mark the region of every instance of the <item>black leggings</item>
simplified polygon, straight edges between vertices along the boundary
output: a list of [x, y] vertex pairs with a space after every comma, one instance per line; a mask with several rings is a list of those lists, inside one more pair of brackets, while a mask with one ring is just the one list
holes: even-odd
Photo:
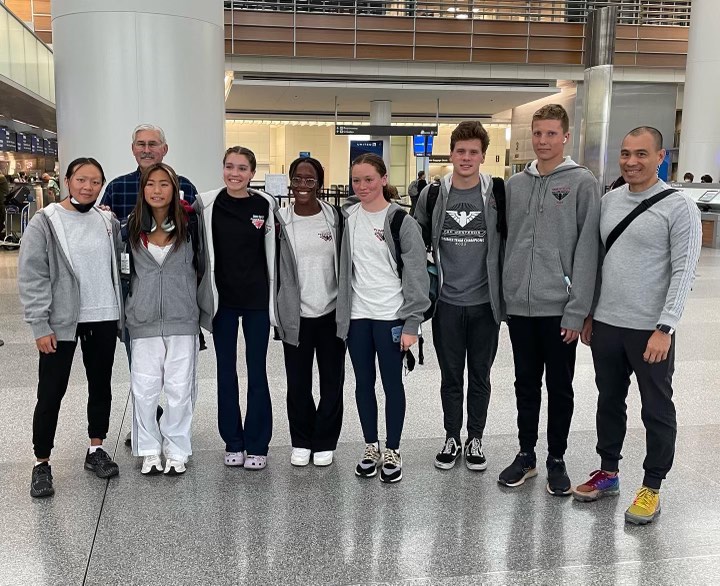
[[117, 321], [78, 323], [74, 341], [58, 341], [56, 352], [49, 354], [40, 353], [37, 399], [33, 420], [33, 444], [36, 458], [49, 458], [54, 444], [54, 440], [61, 403], [67, 389], [74, 355], [79, 337], [88, 384], [88, 437], [93, 438], [105, 439], [109, 426], [111, 402], [111, 379], [116, 342]]

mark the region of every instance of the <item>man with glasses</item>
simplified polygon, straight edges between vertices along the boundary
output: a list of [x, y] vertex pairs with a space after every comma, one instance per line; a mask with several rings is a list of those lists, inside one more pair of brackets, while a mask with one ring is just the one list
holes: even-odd
[[[160, 127], [148, 124], [141, 124], [134, 129], [132, 136], [132, 152], [139, 167], [131, 173], [114, 178], [106, 187], [101, 204], [109, 207], [122, 224], [135, 206], [140, 187], [140, 180], [143, 169], [162, 162], [168, 150], [164, 132]], [[193, 184], [185, 177], [178, 175], [180, 187], [184, 199], [190, 203], [194, 202], [198, 191]]]

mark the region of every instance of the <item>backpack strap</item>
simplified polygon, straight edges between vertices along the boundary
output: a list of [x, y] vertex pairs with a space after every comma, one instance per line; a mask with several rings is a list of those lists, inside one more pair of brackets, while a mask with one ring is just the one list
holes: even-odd
[[605, 253], [607, 254], [615, 241], [636, 218], [651, 207], [666, 197], [677, 191], [676, 189], [667, 189], [653, 196], [643, 200], [611, 231], [605, 243]]
[[438, 184], [432, 183], [428, 190], [426, 202], [426, 212], [428, 219], [428, 225], [422, 227], [422, 231], [423, 239], [429, 252], [432, 247], [432, 232], [433, 214], [440, 192], [440, 185]]
[[503, 240], [507, 240], [508, 230], [506, 208], [506, 200], [505, 183], [503, 179], [498, 177], [493, 177], [493, 186], [492, 188], [496, 203], [497, 219], [496, 230], [500, 233]]
[[392, 239], [394, 243], [396, 255], [396, 263], [399, 277], [402, 279], [403, 264], [401, 252], [400, 230], [405, 217], [409, 214], [401, 209], [397, 209], [394, 214], [390, 224], [390, 228]]

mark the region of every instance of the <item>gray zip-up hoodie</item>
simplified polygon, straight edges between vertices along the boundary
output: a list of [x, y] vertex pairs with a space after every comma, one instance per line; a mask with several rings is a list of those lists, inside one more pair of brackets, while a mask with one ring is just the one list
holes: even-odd
[[[23, 234], [20, 250], [18, 268], [18, 283], [21, 302], [24, 308], [25, 321], [30, 324], [35, 340], [54, 333], [58, 341], [74, 341], [76, 333], [80, 308], [80, 296], [79, 281], [73, 270], [64, 229], [56, 207], [61, 204], [52, 204], [36, 212]], [[119, 270], [119, 257], [122, 246], [119, 223], [111, 214], [95, 207], [86, 213], [100, 213], [107, 229], [109, 250], [115, 252], [111, 256], [112, 278], [120, 315], [118, 326], [119, 336], [124, 329], [123, 306]]]
[[[297, 260], [293, 246], [292, 206], [276, 209], [275, 216], [280, 226], [279, 240], [277, 286], [277, 327], [280, 338], [285, 342], [295, 346], [299, 346], [299, 338], [301, 311], [299, 281], [297, 270]], [[331, 205], [323, 201], [318, 200], [328, 226], [330, 228], [335, 246], [335, 275], [339, 282], [340, 239], [338, 237], [339, 218], [337, 210]]]
[[133, 269], [130, 292], [126, 300], [126, 323], [131, 339], [162, 336], [185, 335], [195, 335], [199, 333], [199, 309], [197, 301], [197, 275], [193, 263], [193, 248], [191, 242], [187, 241], [175, 243], [160, 265], [141, 241], [138, 247], [132, 249], [133, 257]]
[[588, 169], [577, 164], [568, 156], [564, 161], [548, 175], [542, 177], [537, 170], [537, 161], [528, 164], [524, 171], [513, 176], [508, 180], [506, 189], [508, 232], [503, 273], [503, 291], [508, 316], [562, 316], [561, 327], [578, 331], [582, 329], [584, 319], [589, 313], [593, 298], [598, 258], [600, 202], [600, 195], [597, 181]]
[[[215, 260], [212, 227], [213, 204], [223, 187], [198, 195], [193, 207], [198, 215], [201, 226], [202, 242], [202, 248], [205, 260], [204, 264], [205, 270], [198, 288], [198, 302], [200, 309], [200, 325], [208, 331], [212, 333], [212, 321], [218, 309], [219, 301], [219, 296], [215, 280]], [[269, 293], [269, 314], [271, 326], [277, 326], [276, 315], [275, 274], [275, 256], [276, 240], [274, 213], [278, 206], [274, 197], [260, 190], [248, 189], [249, 193], [263, 197], [268, 202], [268, 220], [266, 224], [265, 241], [265, 252], [268, 271]]]
[[[501, 278], [505, 247], [502, 237], [497, 231], [497, 206], [492, 189], [493, 185], [492, 176], [488, 174], [480, 174], [480, 188], [483, 199], [484, 211], [488, 228], [487, 233], [487, 244], [488, 248], [487, 261], [488, 287], [491, 306], [496, 323], [500, 323], [505, 317], [504, 303], [502, 297]], [[448, 173], [440, 184], [440, 191], [431, 219], [427, 214], [427, 198], [431, 185], [424, 188], [420, 195], [414, 214], [415, 219], [424, 228], [432, 226], [431, 236], [434, 261], [438, 269], [438, 277], [439, 281], [438, 292], [442, 290], [443, 276], [440, 243], [450, 189], [452, 184], [452, 173]]]
[[[429, 277], [427, 271], [427, 255], [420, 228], [416, 221], [409, 215], [403, 219], [399, 234], [403, 266], [401, 282], [404, 301], [398, 313], [398, 318], [404, 321], [403, 333], [417, 335], [426, 310], [430, 307], [429, 292]], [[339, 289], [336, 312], [337, 320], [337, 337], [346, 340], [350, 322], [352, 299], [352, 262], [351, 235], [345, 229], [341, 245]], [[401, 207], [394, 203], [390, 203], [384, 226], [385, 241], [388, 246], [392, 259], [397, 262], [395, 244], [391, 236], [390, 226], [394, 215]], [[342, 208], [342, 212], [346, 220], [360, 208], [359, 198], [354, 196], [349, 198]]]

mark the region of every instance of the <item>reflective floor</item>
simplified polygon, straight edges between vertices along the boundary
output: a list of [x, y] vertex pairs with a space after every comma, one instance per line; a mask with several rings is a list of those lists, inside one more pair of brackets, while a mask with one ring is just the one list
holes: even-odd
[[[213, 349], [201, 353], [200, 392], [194, 424], [194, 454], [183, 477], [141, 477], [139, 462], [121, 442], [129, 428], [128, 375], [124, 347], [118, 346], [113, 382], [115, 391], [108, 447], [121, 467], [121, 476], [104, 482], [82, 468], [86, 443], [85, 388], [79, 350], [61, 415], [52, 462], [57, 495], [44, 501], [29, 498], [29, 482], [32, 463], [31, 422], [36, 383], [37, 356], [29, 328], [22, 320], [16, 282], [17, 252], [0, 253], [0, 377], [0, 585], [158, 584], [330, 584], [456, 585], [577, 584], [720, 584], [720, 482], [715, 476], [720, 445], [720, 311], [720, 251], [703, 249], [697, 281], [678, 333], [675, 390], [679, 429], [675, 466], [662, 490], [663, 514], [649, 527], [626, 526], [622, 516], [642, 478], [644, 438], [636, 386], [630, 391], [628, 436], [621, 465], [621, 497], [588, 504], [547, 495], [543, 473], [515, 490], [497, 485], [497, 476], [517, 451], [511, 351], [504, 326], [493, 376], [493, 393], [484, 444], [489, 463], [487, 472], [470, 472], [462, 464], [449, 471], [437, 471], [431, 463], [444, 438], [439, 392], [439, 372], [429, 332], [425, 364], [406, 377], [408, 408], [401, 450], [404, 462], [404, 481], [391, 486], [353, 476], [353, 468], [364, 446], [353, 398], [354, 381], [348, 360], [344, 427], [335, 462], [330, 468], [291, 468], [282, 351], [278, 342], [271, 342], [268, 368], [274, 408], [274, 432], [267, 469], [258, 473], [223, 466], [223, 445], [217, 433]], [[578, 354], [575, 413], [566, 461], [573, 483], [581, 482], [599, 463], [594, 451], [595, 390], [590, 352], [582, 346]], [[544, 433], [538, 447], [539, 463], [545, 458]]]

